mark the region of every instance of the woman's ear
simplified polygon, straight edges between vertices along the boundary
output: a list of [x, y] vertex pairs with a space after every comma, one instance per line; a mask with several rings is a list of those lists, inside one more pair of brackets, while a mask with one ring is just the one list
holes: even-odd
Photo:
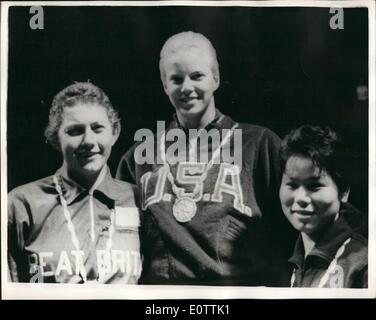
[[213, 77], [215, 84], [215, 88], [214, 92], [215, 91], [219, 88], [220, 82], [220, 76], [219, 71], [215, 72], [214, 71]]
[[120, 122], [116, 124], [113, 129], [113, 138], [112, 145], [114, 145], [118, 139], [120, 135], [121, 130], [121, 126]]
[[166, 75], [164, 70], [162, 70], [162, 66], [160, 66], [160, 77], [162, 84], [164, 92], [168, 95], [167, 90], [167, 88]]
[[163, 89], [166, 95], [168, 96], [167, 87], [166, 82], [161, 83], [163, 84]]
[[348, 188], [342, 193], [340, 198], [341, 202], [348, 202], [349, 192], [350, 194], [350, 188]]
[[50, 145], [52, 148], [61, 153], [62, 152], [60, 143], [59, 138], [57, 133], [51, 140], [46, 139], [46, 144]]
[[169, 92], [166, 90], [168, 89], [167, 86], [167, 82], [164, 74], [163, 76], [162, 74], [161, 79], [163, 87], [163, 89], [166, 95], [169, 96]]

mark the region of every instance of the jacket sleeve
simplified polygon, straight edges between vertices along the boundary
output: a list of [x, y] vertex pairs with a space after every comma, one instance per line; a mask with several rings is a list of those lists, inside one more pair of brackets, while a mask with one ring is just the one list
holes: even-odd
[[[276, 192], [279, 188], [279, 182], [281, 177], [280, 160], [279, 155], [280, 139], [278, 136], [268, 129], [265, 129], [259, 138], [257, 153], [257, 158], [256, 173], [256, 187], [259, 189], [263, 189], [262, 191], [269, 191], [267, 196], [268, 198], [272, 196], [275, 198], [277, 196], [277, 192]], [[262, 192], [263, 196], [266, 193]]]
[[361, 288], [368, 288], [368, 267], [369, 266], [365, 267], [363, 272], [362, 279]]
[[265, 228], [270, 236], [270, 250], [273, 261], [271, 263], [275, 269], [275, 275], [277, 279], [273, 280], [273, 284], [284, 286], [288, 285], [290, 269], [287, 261], [292, 253], [297, 234], [285, 217], [281, 208], [279, 196], [279, 191], [282, 174], [280, 158], [280, 138], [269, 129], [265, 129], [260, 137], [256, 159], [257, 163], [255, 167], [255, 191], [258, 204], [262, 212]]
[[367, 288], [369, 287], [368, 282], [368, 264], [359, 269], [356, 269], [350, 272], [349, 277], [349, 282], [345, 282], [345, 286], [343, 287], [352, 288], [358, 288], [356, 289], [363, 288]]
[[28, 208], [30, 207], [25, 199], [17, 193], [11, 192], [8, 196], [8, 251], [7, 255], [8, 261], [9, 277], [12, 282], [23, 282], [28, 281], [28, 273], [29, 275], [27, 257], [24, 252], [25, 240], [26, 239], [30, 229], [31, 216]]
[[268, 225], [271, 226], [282, 219], [280, 219], [283, 215], [280, 204], [279, 195], [279, 189], [281, 178], [280, 158], [279, 155], [280, 140], [278, 136], [268, 129], [264, 129], [259, 139], [255, 161], [256, 163], [254, 171], [256, 199], [264, 218], [268, 221]]

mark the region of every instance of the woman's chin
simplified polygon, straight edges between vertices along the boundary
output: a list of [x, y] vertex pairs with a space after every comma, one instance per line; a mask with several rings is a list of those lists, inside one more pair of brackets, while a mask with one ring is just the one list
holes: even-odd
[[90, 175], [94, 175], [99, 173], [103, 167], [104, 166], [90, 165], [88, 166], [86, 166], [82, 168], [82, 172], [87, 174]]
[[82, 175], [86, 175], [91, 176], [99, 173], [103, 167], [104, 165], [103, 163], [89, 162], [91, 163], [87, 163], [80, 166], [80, 170]]
[[300, 228], [298, 230], [299, 232], [304, 233], [308, 235], [313, 235], [317, 233], [317, 227], [314, 225], [302, 225], [304, 226], [300, 226]]
[[183, 118], [187, 120], [190, 119], [195, 119], [202, 118], [206, 111], [206, 109], [200, 106], [193, 106], [190, 108], [180, 108], [178, 111]]

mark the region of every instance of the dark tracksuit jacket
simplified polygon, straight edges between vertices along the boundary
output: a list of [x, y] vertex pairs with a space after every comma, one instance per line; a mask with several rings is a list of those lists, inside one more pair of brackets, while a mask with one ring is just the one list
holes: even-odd
[[[297, 239], [293, 255], [289, 260], [295, 270], [295, 275], [291, 284], [294, 287], [312, 287], [333, 288], [368, 288], [368, 243], [364, 235], [364, 219], [355, 208], [348, 204], [342, 202], [340, 212], [340, 216], [329, 228], [308, 255], [304, 258], [304, 248], [301, 236]], [[332, 265], [326, 279], [323, 279], [336, 255], [338, 251], [338, 257]], [[339, 251], [343, 244], [343, 250]]]
[[[278, 194], [280, 174], [279, 151], [280, 139], [267, 128], [248, 124], [240, 124], [238, 128], [242, 129], [242, 167], [240, 172], [236, 173], [235, 164], [222, 162], [212, 166], [201, 186], [203, 195], [197, 203], [197, 213], [192, 220], [186, 223], [177, 222], [173, 215], [172, 208], [176, 197], [171, 187], [169, 180], [165, 178], [163, 164], [137, 164], [134, 155], [139, 144], [134, 145], [121, 159], [117, 173], [117, 179], [129, 181], [137, 184], [138, 204], [143, 210], [141, 217], [141, 246], [144, 259], [141, 283], [168, 284], [238, 285], [259, 286], [289, 286], [289, 272], [285, 273], [288, 257], [292, 250], [296, 235], [285, 219], [280, 208]], [[215, 120], [204, 129], [231, 129], [235, 123], [230, 117], [222, 115], [217, 109]], [[194, 185], [187, 183], [177, 183], [176, 172], [182, 170], [185, 163], [182, 161], [170, 166], [176, 184], [187, 192], [192, 192]], [[182, 128], [175, 117], [167, 130]], [[209, 141], [209, 161], [213, 152]], [[170, 145], [166, 141], [166, 149]], [[233, 147], [234, 135], [231, 141]], [[155, 145], [154, 152], [159, 147]]]

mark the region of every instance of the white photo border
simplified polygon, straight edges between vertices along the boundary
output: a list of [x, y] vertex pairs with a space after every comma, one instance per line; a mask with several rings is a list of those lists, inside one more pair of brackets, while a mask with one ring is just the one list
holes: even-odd
[[[43, 1], [1, 2], [1, 89], [0, 93], [1, 107], [0, 111], [1, 127], [1, 257], [2, 299], [115, 299], [138, 300], [163, 299], [295, 299], [318, 298], [322, 299], [335, 298], [376, 298], [376, 197], [371, 195], [376, 195], [376, 143], [375, 78], [375, 2], [371, 0], [347, 1], [301, 1], [145, 1], [124, 1], [120, 2], [106, 1], [81, 1], [77, 2], [67, 1], [59, 2], [55, 1], [49, 2]], [[64, 284], [29, 284], [11, 283], [7, 281], [7, 171], [7, 99], [8, 77], [8, 20], [9, 8], [15, 6], [48, 6], [54, 6], [214, 6], [228, 7], [232, 6], [257, 7], [329, 7], [341, 8], [364, 7], [368, 8], [369, 47], [369, 153], [369, 186], [368, 190], [369, 198], [369, 231], [369, 287], [365, 289], [332, 289], [298, 288], [224, 287], [193, 286], [117, 285], [107, 285], [99, 287], [88, 285], [83, 286]]]

